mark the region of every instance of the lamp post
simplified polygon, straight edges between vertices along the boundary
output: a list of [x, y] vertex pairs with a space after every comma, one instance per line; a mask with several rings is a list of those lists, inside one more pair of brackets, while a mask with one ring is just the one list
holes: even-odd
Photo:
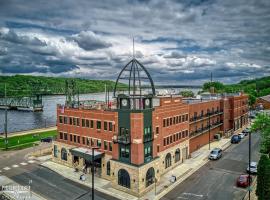
[[92, 200], [94, 200], [94, 151], [95, 149], [99, 149], [99, 147], [93, 147], [91, 148], [92, 150], [92, 164], [91, 168], [92, 176]]
[[249, 131], [249, 183], [248, 181], [249, 185], [249, 200], [250, 200], [250, 194], [251, 188], [251, 184], [250, 177], [251, 179], [250, 174], [251, 174], [250, 170], [251, 156], [251, 131]]
[[6, 151], [8, 147], [8, 143], [7, 130], [7, 122], [8, 124], [7, 115], [7, 108], [8, 110], [7, 103], [7, 96], [6, 83], [5, 86], [5, 121], [4, 126], [5, 140], [5, 147]]

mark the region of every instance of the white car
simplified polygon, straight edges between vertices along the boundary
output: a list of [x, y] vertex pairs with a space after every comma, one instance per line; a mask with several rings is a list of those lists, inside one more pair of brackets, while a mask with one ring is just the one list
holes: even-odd
[[247, 172], [251, 171], [250, 172], [250, 173], [255, 174], [257, 173], [257, 162], [250, 162], [250, 171], [249, 169], [249, 165], [247, 168]]
[[241, 139], [243, 139], [245, 135], [243, 133], [239, 133], [238, 136], [240, 136]]

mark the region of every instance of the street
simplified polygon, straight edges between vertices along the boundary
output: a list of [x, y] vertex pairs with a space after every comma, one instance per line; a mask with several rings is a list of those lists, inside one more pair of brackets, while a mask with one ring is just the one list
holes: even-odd
[[[66, 199], [73, 200], [77, 199], [79, 200], [90, 199], [91, 195], [91, 188], [85, 186], [67, 179], [60, 175], [42, 166], [40, 166], [38, 161], [32, 160], [26, 160], [25, 157], [26, 153], [30, 152], [32, 148], [28, 149], [17, 151], [13, 153], [11, 152], [3, 152], [0, 157], [1, 160], [0, 165], [0, 174], [8, 177], [16, 182], [21, 185], [29, 185], [29, 180], [31, 183], [31, 187], [32, 191], [38, 194], [46, 199], [53, 200], [62, 200]], [[95, 200], [118, 200], [111, 196], [106, 195], [95, 190]]]
[[[183, 182], [181, 183], [161, 199], [164, 200], [173, 200], [177, 199], [196, 200], [242, 200], [246, 193], [248, 189], [240, 188], [236, 187], [236, 181], [237, 177], [241, 174], [246, 174], [246, 169], [248, 165], [248, 138], [247, 136], [238, 144], [232, 144], [228, 149], [223, 152], [222, 158], [217, 161], [210, 161]], [[251, 161], [258, 161], [260, 156], [258, 152], [259, 150], [259, 140], [260, 138], [258, 133], [252, 135], [252, 144], [251, 148], [252, 156]]]

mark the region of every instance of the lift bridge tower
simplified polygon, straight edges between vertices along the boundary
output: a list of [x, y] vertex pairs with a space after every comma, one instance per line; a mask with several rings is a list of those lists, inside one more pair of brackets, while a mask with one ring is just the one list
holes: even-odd
[[72, 80], [66, 80], [65, 83], [65, 90], [66, 100], [66, 104], [65, 102], [66, 106], [68, 106], [74, 108], [79, 106], [79, 91], [77, 87], [76, 88], [76, 84], [75, 80], [71, 79]]

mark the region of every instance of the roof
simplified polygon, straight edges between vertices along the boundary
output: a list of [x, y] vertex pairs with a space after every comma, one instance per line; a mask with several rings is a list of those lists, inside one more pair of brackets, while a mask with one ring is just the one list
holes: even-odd
[[270, 95], [266, 95], [266, 96], [259, 97], [259, 98], [264, 100], [270, 102]]
[[[70, 150], [72, 155], [78, 156], [83, 158], [87, 160], [92, 160], [92, 149], [88, 148], [90, 149], [87, 148], [79, 147], [78, 148], [74, 148]], [[94, 160], [100, 158], [101, 158], [104, 153], [96, 151], [95, 149], [94, 152]]]

